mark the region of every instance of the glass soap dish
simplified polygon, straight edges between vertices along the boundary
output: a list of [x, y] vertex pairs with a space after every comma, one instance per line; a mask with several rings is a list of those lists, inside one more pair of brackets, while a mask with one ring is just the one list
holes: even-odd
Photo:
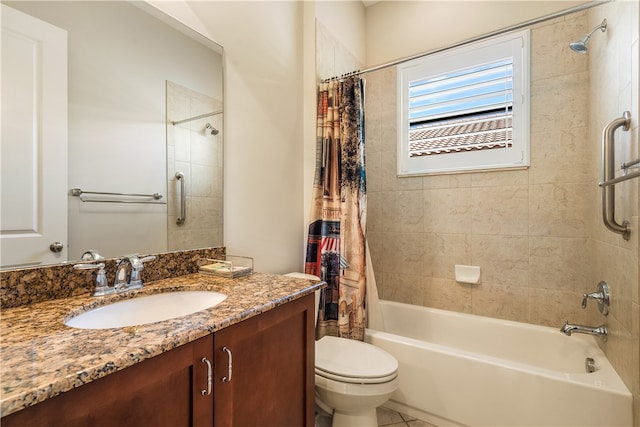
[[199, 272], [201, 273], [230, 278], [234, 278], [251, 274], [253, 271], [253, 258], [249, 257], [227, 255], [225, 260], [211, 259], [206, 259], [207, 263], [199, 267]]

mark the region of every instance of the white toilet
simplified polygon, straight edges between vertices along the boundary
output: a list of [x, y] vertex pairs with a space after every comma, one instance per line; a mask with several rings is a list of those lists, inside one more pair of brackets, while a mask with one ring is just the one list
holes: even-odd
[[[333, 412], [332, 427], [369, 427], [378, 425], [376, 412], [376, 408], [386, 402], [398, 386], [397, 368], [398, 364], [395, 358], [383, 350], [367, 343], [338, 337], [326, 336], [315, 342], [315, 380], [316, 402], [320, 408]], [[319, 280], [316, 276], [299, 273], [289, 273], [287, 276]], [[319, 290], [316, 294], [316, 322], [320, 292]]]

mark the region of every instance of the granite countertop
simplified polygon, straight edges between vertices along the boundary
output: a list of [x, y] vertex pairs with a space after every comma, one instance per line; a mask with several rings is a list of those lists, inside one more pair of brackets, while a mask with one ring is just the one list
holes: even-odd
[[[4, 416], [12, 413], [182, 345], [311, 293], [324, 283], [272, 274], [257, 274], [232, 279], [196, 273], [147, 283], [143, 289], [112, 296], [98, 298], [86, 295], [55, 299], [3, 310], [0, 317], [1, 389], [0, 413]], [[229, 296], [219, 305], [190, 315], [146, 325], [99, 330], [87, 330], [68, 327], [63, 322], [67, 317], [104, 304], [136, 296], [176, 290], [207, 290], [220, 292]]]

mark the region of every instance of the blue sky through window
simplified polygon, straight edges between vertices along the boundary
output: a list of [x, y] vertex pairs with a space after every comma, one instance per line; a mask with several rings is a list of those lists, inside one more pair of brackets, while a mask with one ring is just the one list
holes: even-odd
[[421, 79], [409, 83], [409, 120], [411, 124], [452, 116], [458, 116], [476, 112], [510, 108], [513, 101], [513, 59], [509, 58], [478, 66], [459, 70], [425, 79]]

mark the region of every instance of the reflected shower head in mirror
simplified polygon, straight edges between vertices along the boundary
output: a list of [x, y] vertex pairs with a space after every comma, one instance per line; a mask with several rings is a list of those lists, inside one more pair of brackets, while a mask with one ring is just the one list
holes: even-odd
[[602, 23], [593, 28], [587, 35], [580, 40], [570, 43], [569, 46], [573, 51], [584, 54], [587, 53], [588, 48], [587, 46], [590, 39], [593, 33], [599, 29], [603, 32], [605, 32], [607, 28], [607, 21], [605, 18]]
[[211, 135], [217, 135], [219, 132], [219, 130], [213, 127], [210, 123], [206, 123], [205, 128], [205, 133], [206, 135], [207, 131], [210, 131]]

